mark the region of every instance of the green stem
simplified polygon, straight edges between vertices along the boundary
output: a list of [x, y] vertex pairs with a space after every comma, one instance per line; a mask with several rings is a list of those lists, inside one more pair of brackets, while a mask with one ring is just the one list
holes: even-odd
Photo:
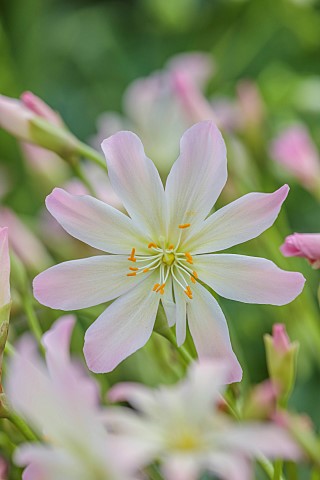
[[30, 428], [24, 421], [24, 420], [15, 413], [11, 412], [7, 418], [21, 433], [26, 439], [28, 441], [34, 442], [39, 441], [37, 437]]
[[7, 340], [6, 342], [5, 349], [5, 353], [9, 355], [11, 358], [14, 355], [15, 351], [15, 349], [11, 343]]
[[27, 317], [30, 328], [34, 335], [37, 341], [42, 352], [43, 353], [45, 353], [44, 346], [43, 348], [42, 341], [42, 337], [43, 333], [37, 316], [34, 309], [31, 295], [30, 295], [28, 291], [23, 297], [23, 304]]
[[104, 170], [106, 171], [107, 170], [106, 163], [104, 159], [98, 152], [87, 145], [83, 143], [80, 142], [77, 147], [77, 152], [82, 156], [91, 160], [99, 166]]
[[188, 365], [194, 361], [194, 360], [185, 347], [183, 346], [178, 347], [175, 337], [173, 333], [170, 329], [168, 329], [165, 336], [175, 348], [177, 352], [187, 365]]
[[320, 469], [316, 467], [312, 470], [310, 480], [320, 480]]
[[283, 461], [280, 459], [279, 459], [275, 461], [274, 467], [274, 471], [273, 480], [280, 480], [281, 478], [283, 465]]
[[289, 461], [291, 462], [286, 462], [286, 468], [288, 480], [298, 480], [298, 476], [297, 465], [293, 462]]
[[[273, 480], [274, 478], [274, 468], [271, 462], [266, 458], [262, 455], [261, 454], [257, 460], [259, 464], [270, 480]], [[285, 480], [282, 474], [279, 478], [281, 480]]]
[[95, 191], [93, 187], [87, 178], [84, 174], [81, 167], [82, 166], [77, 163], [72, 165], [72, 169], [75, 175], [78, 177], [88, 190], [91, 195], [96, 197], [97, 196]]

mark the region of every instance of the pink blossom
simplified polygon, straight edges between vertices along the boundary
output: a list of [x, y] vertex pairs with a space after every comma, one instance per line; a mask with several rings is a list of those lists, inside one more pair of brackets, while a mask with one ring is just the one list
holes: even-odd
[[180, 97], [176, 83], [176, 78], [182, 76], [184, 80], [194, 88], [201, 89], [207, 82], [214, 70], [213, 62], [209, 55], [197, 52], [175, 56], [169, 61], [163, 70], [155, 72], [146, 78], [140, 78], [131, 83], [124, 95], [123, 106], [124, 116], [111, 112], [104, 113], [98, 120], [98, 134], [93, 140], [94, 147], [99, 148], [103, 139], [121, 130], [132, 130], [141, 137], [147, 153], [153, 160], [162, 175], [166, 176], [179, 150], [179, 138], [187, 128], [197, 121], [212, 118], [207, 116], [198, 118], [188, 113]]
[[0, 207], [0, 226], [8, 226], [10, 238], [10, 245], [15, 253], [25, 265], [28, 268], [35, 272], [47, 267], [52, 263], [50, 256], [42, 244], [33, 233], [19, 218], [13, 211], [6, 207]]
[[56, 189], [46, 199], [47, 208], [68, 233], [91, 246], [111, 254], [62, 263], [43, 272], [34, 279], [34, 296], [44, 305], [65, 310], [85, 308], [116, 299], [87, 331], [84, 350], [88, 366], [95, 372], [110, 372], [125, 358], [143, 346], [151, 336], [160, 301], [165, 309], [170, 327], [175, 325], [178, 345], [183, 345], [186, 335], [186, 316], [199, 357], [227, 358], [233, 365], [231, 381], [240, 381], [241, 369], [231, 346], [226, 320], [215, 298], [198, 282], [198, 278], [220, 295], [230, 299], [250, 303], [266, 303], [282, 305], [292, 301], [302, 290], [305, 281], [301, 273], [281, 271], [273, 262], [260, 258], [229, 254], [212, 254], [256, 237], [273, 224], [288, 193], [287, 185], [270, 194], [252, 193], [246, 195], [208, 216], [227, 179], [226, 150], [222, 136], [213, 123], [209, 121], [194, 125], [182, 136], [180, 156], [173, 166], [164, 188], [154, 164], [146, 157], [140, 139], [132, 132], [120, 132], [102, 142], [111, 184], [127, 211], [129, 216], [90, 196], [74, 196], [61, 189]]
[[109, 391], [110, 401], [128, 401], [134, 409], [116, 407], [106, 412], [106, 422], [115, 434], [146, 446], [144, 462], [147, 464], [156, 459], [160, 461], [165, 480], [197, 480], [204, 471], [208, 471], [225, 480], [248, 480], [252, 473], [252, 460], [263, 454], [270, 458], [297, 459], [301, 457], [301, 452], [284, 428], [270, 423], [254, 422], [236, 422], [218, 409], [220, 397], [224, 390], [222, 386], [230, 375], [228, 364], [206, 362], [192, 365], [189, 369], [188, 376], [176, 385], [168, 387], [163, 386], [153, 390], [142, 385], [131, 383], [118, 384]]
[[0, 480], [7, 480], [8, 478], [8, 465], [6, 461], [3, 457], [0, 456]]
[[46, 351], [46, 363], [41, 359], [31, 338], [23, 337], [17, 347], [17, 353], [9, 363], [6, 390], [8, 398], [15, 410], [21, 414], [43, 439], [40, 443], [25, 443], [17, 449], [15, 456], [16, 463], [26, 467], [23, 476], [23, 480], [56, 480], [61, 478], [71, 480], [122, 480], [132, 478], [125, 470], [130, 468], [126, 461], [126, 452], [122, 450], [122, 461], [121, 465], [114, 461], [118, 446], [112, 441], [100, 419], [102, 411], [98, 404], [97, 386], [70, 357], [69, 346], [75, 317], [69, 315], [59, 319], [44, 336], [43, 341]]
[[280, 248], [280, 249], [284, 256], [289, 257], [293, 256], [306, 258], [309, 262], [315, 269], [320, 268], [320, 234], [304, 234], [294, 233], [294, 234], [287, 236], [284, 243]]
[[301, 125], [294, 125], [283, 131], [273, 142], [270, 150], [272, 158], [284, 166], [291, 173], [307, 188], [315, 188], [320, 183], [320, 162], [319, 155], [313, 142], [306, 128]]

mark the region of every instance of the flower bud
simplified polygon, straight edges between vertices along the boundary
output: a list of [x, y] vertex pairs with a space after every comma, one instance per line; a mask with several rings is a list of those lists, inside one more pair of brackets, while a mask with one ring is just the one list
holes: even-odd
[[267, 380], [255, 386], [254, 386], [250, 392], [246, 402], [243, 414], [245, 419], [257, 419], [262, 420], [270, 418], [274, 414], [276, 407], [276, 403], [279, 392], [279, 390], [275, 384], [271, 380]]
[[273, 159], [284, 166], [292, 174], [307, 188], [314, 189], [318, 189], [320, 180], [320, 160], [316, 148], [305, 127], [301, 125], [295, 125], [288, 128], [275, 139], [271, 146], [270, 152]]
[[19, 139], [28, 142], [33, 143], [55, 152], [62, 157], [69, 160], [77, 150], [79, 142], [64, 125], [59, 116], [47, 105], [40, 99], [28, 91], [22, 95], [21, 101], [0, 95], [0, 126]]
[[280, 248], [283, 255], [287, 257], [291, 257], [293, 256], [306, 258], [314, 269], [320, 269], [320, 234], [302, 234], [294, 233], [293, 235], [287, 236], [284, 243]]
[[268, 335], [268, 334], [264, 336], [268, 369], [270, 378], [279, 389], [278, 400], [280, 405], [285, 405], [294, 386], [296, 374], [296, 363], [299, 345], [298, 342], [291, 342], [286, 332], [285, 326], [282, 324], [274, 324], [272, 336]]

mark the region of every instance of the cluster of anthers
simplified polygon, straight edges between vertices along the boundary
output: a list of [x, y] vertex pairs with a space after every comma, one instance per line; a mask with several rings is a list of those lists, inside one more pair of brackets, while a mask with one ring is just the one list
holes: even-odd
[[[170, 275], [183, 290], [186, 295], [191, 299], [193, 298], [192, 290], [189, 284], [190, 279], [192, 283], [196, 283], [198, 276], [197, 272], [188, 266], [193, 264], [193, 258], [190, 252], [177, 252], [181, 241], [181, 235], [183, 230], [190, 227], [190, 223], [178, 225], [181, 230], [176, 247], [172, 244], [168, 245], [164, 237], [160, 237], [159, 241], [159, 245], [151, 241], [148, 245], [151, 255], [136, 255], [136, 249], [132, 248], [131, 254], [128, 258], [129, 261], [134, 263], [135, 265], [129, 267], [130, 272], [126, 275], [132, 277], [155, 270], [159, 268], [159, 282], [154, 285], [153, 292], [163, 295], [166, 284]], [[142, 264], [138, 267], [137, 264]]]

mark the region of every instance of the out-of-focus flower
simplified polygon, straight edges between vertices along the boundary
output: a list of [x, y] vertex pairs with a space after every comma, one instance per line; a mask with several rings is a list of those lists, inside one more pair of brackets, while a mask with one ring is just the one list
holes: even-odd
[[264, 116], [264, 107], [262, 99], [259, 91], [256, 85], [253, 81], [249, 80], [241, 80], [237, 85], [237, 104], [238, 102], [240, 116], [243, 120], [243, 128], [246, 129], [259, 128], [263, 120]]
[[222, 387], [229, 375], [227, 365], [206, 362], [190, 366], [187, 378], [176, 385], [152, 390], [142, 385], [131, 383], [118, 384], [109, 391], [110, 401], [128, 401], [135, 410], [123, 407], [116, 407], [107, 412], [106, 421], [115, 434], [146, 446], [145, 464], [159, 458], [165, 480], [197, 480], [204, 471], [208, 471], [225, 480], [248, 480], [251, 476], [252, 460], [262, 454], [272, 458], [298, 459], [302, 454], [285, 429], [271, 423], [253, 422], [236, 422], [218, 409], [218, 403], [224, 388]]
[[126, 451], [122, 452], [122, 467], [115, 462], [113, 452], [117, 455], [116, 449], [100, 420], [101, 411], [98, 405], [97, 385], [82, 370], [79, 365], [71, 361], [69, 353], [69, 345], [75, 319], [72, 315], [63, 317], [55, 323], [51, 330], [44, 335], [43, 342], [46, 352], [46, 365], [36, 351], [36, 347], [31, 338], [24, 337], [17, 346], [17, 352], [9, 363], [6, 390], [8, 399], [12, 405], [34, 428], [45, 439], [40, 443], [28, 443], [19, 447], [15, 455], [16, 464], [26, 467], [23, 477], [24, 480], [56, 480], [62, 478], [70, 480], [120, 480], [129, 478], [126, 472]]
[[280, 403], [285, 404], [294, 386], [296, 375], [296, 369], [297, 357], [299, 346], [298, 342], [291, 342], [286, 332], [285, 325], [281, 324], [274, 324], [273, 329], [272, 336], [268, 335], [264, 335], [268, 369], [270, 378], [280, 390], [278, 396]]
[[281, 251], [284, 256], [289, 257], [293, 256], [306, 258], [312, 266], [312, 267], [316, 269], [320, 268], [320, 234], [304, 234], [294, 233], [294, 234], [287, 236], [284, 243], [280, 248]]
[[282, 271], [272, 262], [267, 259], [228, 254], [211, 254], [256, 237], [273, 224], [288, 193], [288, 187], [284, 186], [272, 194], [252, 193], [244, 196], [206, 218], [225, 184], [227, 177], [225, 144], [219, 131], [212, 122], [201, 122], [188, 130], [181, 139], [181, 152], [168, 177], [165, 190], [154, 164], [146, 157], [140, 139], [132, 132], [120, 132], [103, 142], [111, 184], [121, 199], [130, 217], [89, 196], [73, 196], [61, 189], [55, 189], [46, 202], [47, 208], [68, 233], [94, 247], [111, 254], [62, 263], [43, 272], [34, 279], [34, 295], [43, 305], [71, 311], [116, 299], [87, 331], [84, 350], [88, 365], [95, 372], [109, 372], [124, 359], [146, 343], [152, 332], [160, 300], [167, 314], [169, 327], [176, 324], [177, 341], [179, 346], [185, 342], [187, 314], [191, 334], [200, 358], [213, 357], [227, 359], [234, 364], [229, 381], [240, 381], [241, 368], [232, 350], [226, 320], [215, 298], [197, 280], [201, 281], [226, 298], [251, 303], [266, 303], [282, 305], [292, 301], [302, 290], [305, 278], [299, 273]]
[[104, 139], [120, 130], [131, 130], [141, 137], [148, 155], [152, 158], [161, 174], [166, 175], [178, 154], [179, 148], [179, 140], [184, 131], [198, 120], [213, 119], [207, 116], [199, 118], [188, 114], [177, 90], [177, 77], [183, 77], [190, 87], [201, 89], [212, 75], [214, 69], [213, 62], [210, 56], [206, 54], [196, 52], [194, 53], [177, 55], [168, 62], [164, 70], [154, 73], [148, 77], [135, 80], [128, 88], [124, 96], [123, 109], [125, 116], [121, 117], [118, 113], [109, 112], [102, 115], [98, 121], [99, 134], [92, 140], [97, 150]]
[[32, 271], [37, 272], [42, 269], [47, 267], [53, 263], [50, 256], [43, 245], [32, 232], [19, 218], [13, 211], [6, 207], [0, 207], [0, 226], [8, 226], [10, 238], [10, 246], [14, 252], [24, 265]]
[[9, 327], [9, 320], [11, 304], [10, 287], [10, 264], [8, 240], [8, 229], [6, 228], [0, 228], [0, 395], [2, 392], [2, 387], [1, 383], [2, 375], [2, 361], [4, 350], [8, 335]]
[[277, 401], [279, 390], [275, 384], [271, 380], [267, 380], [253, 387], [248, 397], [245, 402], [243, 416], [248, 419], [266, 419], [270, 418], [275, 413]]
[[307, 188], [312, 189], [319, 188], [320, 182], [320, 159], [316, 148], [308, 132], [304, 126], [300, 125], [294, 125], [285, 130], [275, 139], [271, 145], [270, 152], [272, 158], [284, 166], [291, 173]]

